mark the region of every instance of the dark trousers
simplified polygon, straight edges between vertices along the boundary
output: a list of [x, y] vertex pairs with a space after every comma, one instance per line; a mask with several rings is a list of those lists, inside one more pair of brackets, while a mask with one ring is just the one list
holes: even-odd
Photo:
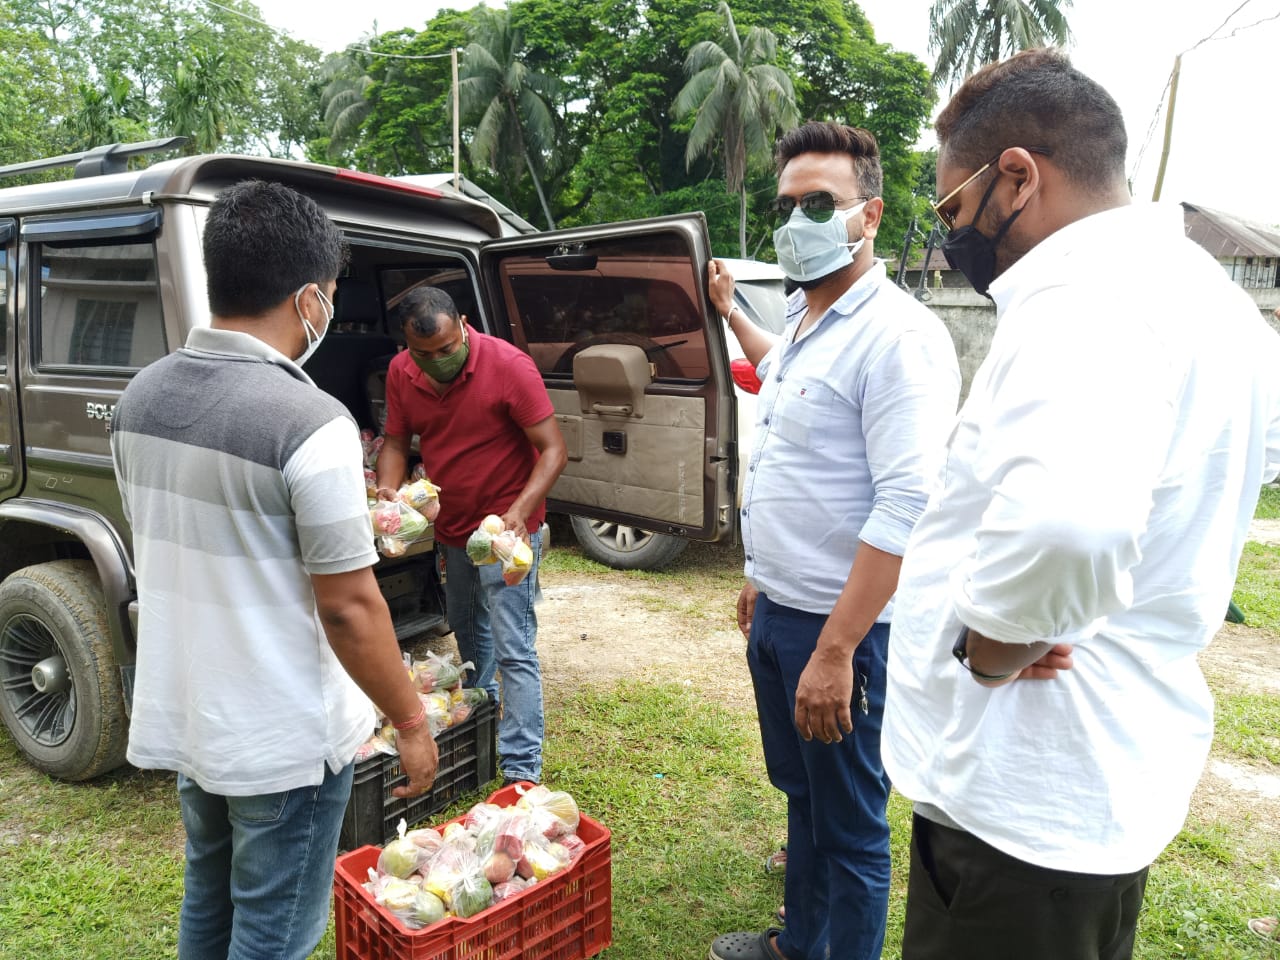
[[913, 819], [910, 872], [902, 960], [1128, 960], [1132, 956], [1137, 922], [1149, 868], [1125, 875], [1093, 875], [1040, 868], [1002, 853], [967, 832], [944, 827], [917, 815]]
[[762, 594], [757, 599], [747, 654], [755, 691], [766, 766], [771, 783], [788, 797], [787, 864], [785, 874], [786, 925], [776, 945], [791, 960], [879, 960], [882, 951], [890, 880], [889, 829], [885, 815], [890, 784], [881, 764], [880, 733], [884, 702], [888, 624], [875, 624], [854, 653], [855, 684], [865, 684], [868, 713], [861, 713], [855, 689], [853, 711], [854, 730], [838, 743], [802, 740], [795, 726], [795, 697], [800, 675], [811, 657], [827, 617], [781, 606]]

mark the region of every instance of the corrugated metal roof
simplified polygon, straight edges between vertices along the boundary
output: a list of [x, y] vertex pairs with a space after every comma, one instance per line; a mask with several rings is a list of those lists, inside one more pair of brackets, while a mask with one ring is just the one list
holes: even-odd
[[[938, 244], [930, 252], [927, 269], [931, 271], [947, 271], [951, 269]], [[924, 251], [920, 250], [908, 261], [907, 270], [912, 271], [917, 271], [921, 269], [923, 260]]]
[[1280, 257], [1280, 229], [1251, 222], [1226, 213], [1201, 206], [1183, 202], [1186, 235], [1203, 247], [1218, 260], [1237, 257]]

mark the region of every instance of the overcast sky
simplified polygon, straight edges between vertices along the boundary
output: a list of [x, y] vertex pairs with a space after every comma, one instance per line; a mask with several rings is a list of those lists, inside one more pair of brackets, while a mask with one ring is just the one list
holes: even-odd
[[[1102, 84], [1117, 100], [1125, 114], [1130, 141], [1128, 166], [1136, 197], [1150, 200], [1159, 163], [1165, 116], [1161, 105], [1176, 55], [1185, 51], [1177, 95], [1172, 145], [1161, 199], [1197, 203], [1265, 223], [1280, 224], [1280, 179], [1276, 175], [1280, 128], [1275, 104], [1280, 81], [1280, 0], [1207, 0], [1193, 5], [1160, 0], [1077, 0], [1066, 10], [1077, 40], [1070, 51], [1075, 65]], [[366, 32], [391, 30], [406, 26], [420, 28], [440, 7], [470, 8], [471, 2], [364, 0], [357, 4], [336, 0], [256, 0], [267, 21], [327, 52], [339, 49]], [[872, 23], [878, 40], [911, 52], [933, 66], [926, 47], [929, 0], [861, 0], [860, 5]], [[1195, 47], [1230, 17], [1229, 25], [1216, 33], [1220, 38]]]

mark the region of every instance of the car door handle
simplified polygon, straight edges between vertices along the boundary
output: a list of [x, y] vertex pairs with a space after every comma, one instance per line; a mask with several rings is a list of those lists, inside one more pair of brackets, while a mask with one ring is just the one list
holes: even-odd
[[630, 416], [632, 412], [632, 406], [628, 404], [620, 405], [614, 405], [598, 403], [592, 403], [592, 412], [602, 415]]

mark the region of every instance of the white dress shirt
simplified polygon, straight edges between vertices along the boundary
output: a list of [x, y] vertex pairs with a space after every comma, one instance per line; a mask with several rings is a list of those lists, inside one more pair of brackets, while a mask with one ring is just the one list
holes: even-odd
[[[1222, 624], [1259, 488], [1280, 469], [1280, 339], [1214, 260], [1184, 236], [1181, 208], [1134, 204], [1085, 218], [1047, 237], [993, 283], [998, 329], [952, 432], [940, 483], [912, 537], [902, 571], [890, 655], [883, 747], [885, 765], [898, 789], [1009, 855], [1045, 868], [1104, 874], [1129, 873], [1149, 864], [1179, 831], [1213, 736], [1213, 703], [1195, 657]], [[1051, 680], [1018, 680], [993, 690], [979, 686], [950, 653], [962, 625], [1004, 643], [1075, 643], [1074, 668]]]

